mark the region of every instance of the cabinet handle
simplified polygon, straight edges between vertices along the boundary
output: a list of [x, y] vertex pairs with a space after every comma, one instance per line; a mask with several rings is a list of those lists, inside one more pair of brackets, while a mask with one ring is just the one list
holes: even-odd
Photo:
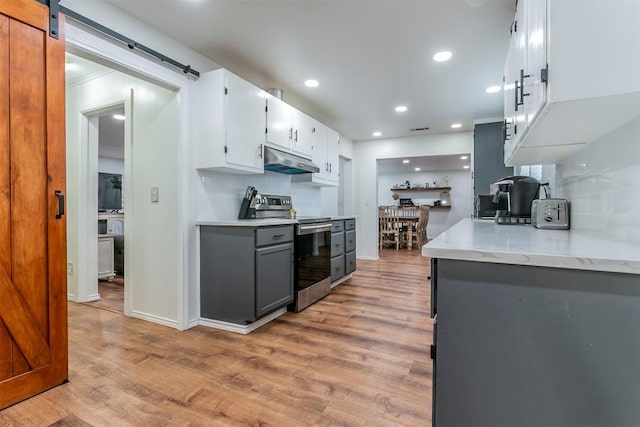
[[329, 172], [332, 173], [332, 163], [329, 163]]
[[329, 165], [328, 167], [329, 163], [327, 161], [325, 164], [325, 171], [328, 172], [329, 170]]
[[518, 80], [515, 80], [514, 85], [515, 106], [514, 108], [517, 113], [518, 109], [518, 105], [520, 105], [518, 101], [518, 88], [519, 88], [518, 84]]
[[508, 123], [506, 119], [504, 119], [503, 128], [503, 137], [504, 141], [506, 141], [510, 140], [510, 136], [512, 135], [508, 132], [509, 121]]
[[55, 193], [54, 193], [58, 200], [58, 212], [55, 217], [57, 219], [61, 219], [64, 214], [64, 194], [59, 190], [55, 190]]
[[263, 158], [263, 144], [260, 144], [259, 147], [259, 158]]
[[298, 130], [295, 130], [294, 137], [294, 141], [297, 142], [298, 140]]
[[293, 128], [290, 128], [289, 131], [289, 139], [291, 140], [293, 137]]
[[525, 78], [529, 78], [530, 76], [529, 74], [525, 75], [524, 73], [524, 69], [520, 69], [520, 99], [521, 101], [519, 105], [524, 105], [524, 97], [530, 95], [530, 93], [524, 93], [524, 80]]
[[279, 239], [284, 237], [286, 235], [284, 234], [275, 234], [277, 235], [273, 235], [273, 239]]

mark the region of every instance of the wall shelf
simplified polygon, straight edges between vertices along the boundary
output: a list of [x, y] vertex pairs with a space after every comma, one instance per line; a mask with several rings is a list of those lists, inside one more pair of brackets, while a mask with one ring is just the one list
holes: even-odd
[[435, 206], [429, 205], [430, 210], [433, 209], [451, 209], [451, 205], [439, 206]]
[[408, 192], [412, 191], [414, 192], [427, 191], [447, 191], [451, 190], [451, 187], [419, 187], [417, 188], [398, 188], [394, 189], [394, 188], [389, 189], [393, 192]]

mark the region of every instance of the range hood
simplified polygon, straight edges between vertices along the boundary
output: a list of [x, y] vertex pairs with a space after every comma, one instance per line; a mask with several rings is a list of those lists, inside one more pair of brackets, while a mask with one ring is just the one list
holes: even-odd
[[298, 156], [268, 147], [265, 147], [264, 154], [264, 169], [269, 171], [292, 175], [299, 174], [317, 173], [321, 170], [313, 163], [309, 160]]

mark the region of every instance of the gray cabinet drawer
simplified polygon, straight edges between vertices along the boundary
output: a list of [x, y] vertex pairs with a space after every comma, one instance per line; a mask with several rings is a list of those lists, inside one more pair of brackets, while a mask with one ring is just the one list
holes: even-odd
[[332, 233], [331, 238], [331, 258], [339, 255], [344, 254], [345, 250], [344, 249], [344, 235], [343, 231], [338, 233]]
[[293, 240], [293, 226], [280, 226], [276, 227], [270, 227], [258, 228], [256, 231], [256, 245], [257, 247], [285, 242], [289, 242]]
[[340, 220], [341, 221], [332, 221], [332, 233], [343, 232], [344, 230], [344, 221]]
[[340, 255], [331, 259], [331, 280], [332, 282], [344, 277], [345, 273], [345, 259], [344, 255]]
[[345, 234], [345, 252], [350, 252], [355, 250], [356, 246], [356, 234], [355, 230], [350, 230], [352, 231], [346, 231]]
[[354, 230], [355, 230], [356, 224], [356, 220], [354, 219], [347, 219], [349, 220], [345, 220], [344, 223], [345, 231]]
[[345, 274], [349, 274], [355, 271], [356, 269], [356, 255], [355, 251], [351, 251], [353, 252], [348, 252], [345, 256], [346, 260], [345, 267]]

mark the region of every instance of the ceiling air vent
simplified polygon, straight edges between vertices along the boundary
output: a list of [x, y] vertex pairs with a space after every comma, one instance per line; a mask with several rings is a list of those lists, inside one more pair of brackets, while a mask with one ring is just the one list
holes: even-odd
[[412, 131], [424, 131], [429, 130], [429, 127], [422, 127], [420, 128], [415, 128], [409, 129]]

